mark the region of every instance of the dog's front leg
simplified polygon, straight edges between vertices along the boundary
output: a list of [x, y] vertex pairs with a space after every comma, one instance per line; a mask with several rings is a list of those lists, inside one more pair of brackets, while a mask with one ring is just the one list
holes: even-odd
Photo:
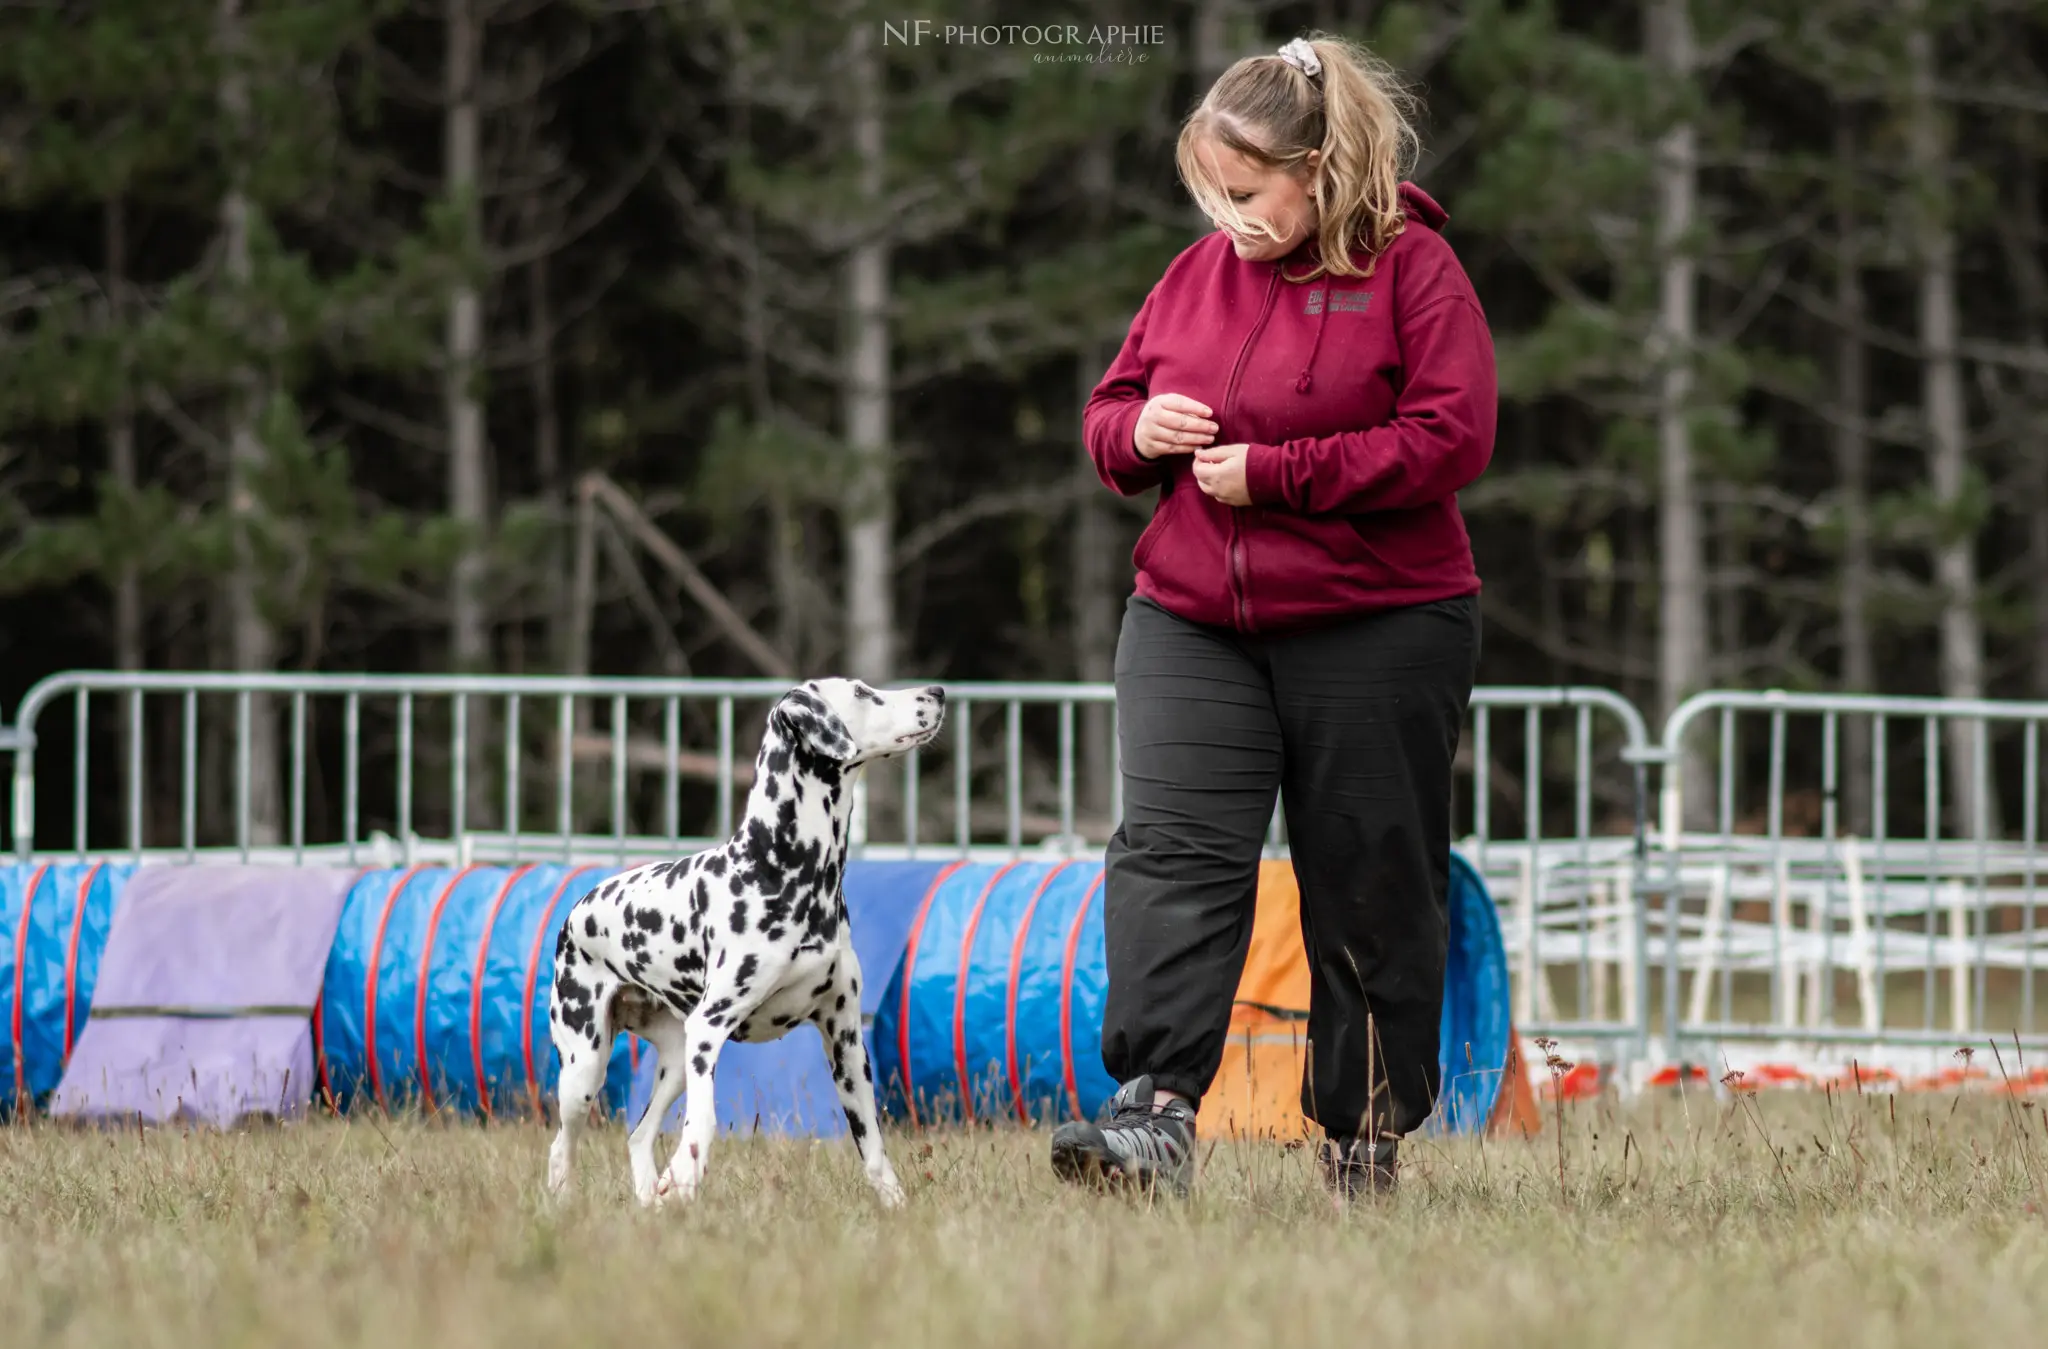
[[850, 1133], [870, 1182], [884, 1206], [894, 1208], [904, 1203], [904, 1193], [883, 1148], [877, 1112], [869, 1057], [861, 1033], [857, 981], [836, 1018], [829, 1014], [813, 1022], [823, 1041]]
[[656, 1183], [654, 1200], [657, 1206], [673, 1201], [685, 1202], [693, 1199], [707, 1167], [709, 1150], [716, 1128], [714, 1076], [717, 1059], [736, 1020], [722, 1020], [716, 1025], [700, 1011], [687, 1018], [684, 1024], [685, 1111], [680, 1139], [669, 1165]]

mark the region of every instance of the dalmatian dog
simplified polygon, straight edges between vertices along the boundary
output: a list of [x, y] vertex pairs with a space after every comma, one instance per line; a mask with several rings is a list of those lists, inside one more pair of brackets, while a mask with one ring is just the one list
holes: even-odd
[[[853, 789], [865, 764], [907, 753], [938, 735], [945, 711], [942, 687], [880, 692], [859, 681], [835, 678], [807, 682], [782, 697], [769, 714], [743, 819], [727, 844], [693, 856], [636, 867], [596, 887], [572, 907], [556, 947], [549, 1028], [560, 1059], [559, 1128], [548, 1159], [547, 1186], [557, 1196], [569, 1189], [577, 1141], [603, 1084], [615, 1032], [634, 1031], [657, 1047], [658, 1064], [651, 1102], [627, 1142], [635, 1196], [644, 1207], [693, 1198], [704, 1176], [716, 1123], [712, 1077], [725, 1042], [770, 1042], [807, 1023], [822, 1039], [855, 1148], [882, 1203], [893, 1208], [904, 1199], [879, 1134], [871, 1070], [861, 1032], [860, 975], [842, 889]], [[660, 1124], [679, 1094], [686, 1094], [685, 1116], [675, 1154], [658, 1174], [655, 1153]]]

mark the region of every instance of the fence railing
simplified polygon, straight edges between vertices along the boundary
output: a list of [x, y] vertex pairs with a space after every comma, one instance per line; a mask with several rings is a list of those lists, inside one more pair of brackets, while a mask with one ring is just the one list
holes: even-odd
[[1763, 692], [1711, 692], [1676, 708], [1663, 730], [1662, 824], [1656, 849], [1663, 903], [1651, 922], [1665, 969], [1662, 1019], [1683, 1037], [1710, 1040], [1741, 1034], [1818, 1043], [1838, 1041], [1949, 1045], [1988, 1034], [2040, 1036], [2041, 976], [2048, 968], [2037, 912], [2048, 862], [2042, 848], [2041, 741], [2048, 703], [1861, 697]]
[[[1655, 736], [1632, 703], [1606, 688], [1487, 687], [1475, 690], [1459, 754], [1453, 805], [1458, 844], [1497, 897], [1510, 961], [1517, 1026], [1629, 1056], [1728, 1039], [1952, 1044], [1989, 1033], [2037, 1036], [2042, 952], [2036, 910], [2048, 864], [2041, 845], [2040, 738], [2048, 704], [1709, 692], [1681, 706]], [[241, 859], [361, 865], [553, 859], [621, 862], [694, 850], [727, 835], [743, 808], [765, 711], [790, 685], [774, 680], [72, 672], [35, 685], [0, 742], [14, 757], [10, 840], [18, 858]], [[856, 810], [855, 845], [869, 857], [1069, 854], [1101, 847], [1122, 817], [1111, 685], [973, 682], [949, 684], [948, 728], [931, 747], [871, 772]], [[1284, 819], [1276, 809], [1268, 851], [1286, 853]]]

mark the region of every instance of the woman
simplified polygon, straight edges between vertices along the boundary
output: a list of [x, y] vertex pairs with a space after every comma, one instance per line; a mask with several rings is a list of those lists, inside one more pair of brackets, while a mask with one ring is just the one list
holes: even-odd
[[1176, 159], [1184, 182], [1220, 229], [1178, 255], [1147, 298], [1083, 416], [1087, 448], [1105, 484], [1124, 495], [1159, 488], [1158, 506], [1135, 551], [1136, 593], [1127, 603], [1115, 663], [1125, 809], [1107, 851], [1105, 1065], [1122, 1084], [1102, 1124], [1068, 1123], [1054, 1133], [1051, 1160], [1065, 1179], [1161, 1181], [1184, 1193], [1193, 1179], [1195, 1112], [1217, 1069], [1252, 927], [1259, 857], [1277, 793], [1285, 808], [1312, 984], [1303, 1110], [1327, 1135], [1320, 1148], [1325, 1179], [1342, 1195], [1393, 1187], [1399, 1139], [1429, 1117], [1440, 1082], [1438, 1042], [1446, 951], [1452, 762], [1478, 659], [1478, 578], [1455, 496], [1487, 467], [1496, 429], [1493, 344], [1472, 285], [1439, 230], [1446, 213], [1402, 176], [1417, 144], [1392, 72], [1352, 44], [1321, 36], [1238, 62], [1221, 76], [1183, 128]]

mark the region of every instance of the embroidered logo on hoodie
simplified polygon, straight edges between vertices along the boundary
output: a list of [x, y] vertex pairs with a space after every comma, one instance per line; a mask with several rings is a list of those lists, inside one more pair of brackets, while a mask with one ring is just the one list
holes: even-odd
[[[1333, 290], [1328, 291], [1327, 303], [1331, 312], [1367, 312], [1374, 292], [1358, 290]], [[1303, 313], [1312, 316], [1322, 314], [1325, 304], [1325, 290], [1318, 287], [1308, 290]]]

